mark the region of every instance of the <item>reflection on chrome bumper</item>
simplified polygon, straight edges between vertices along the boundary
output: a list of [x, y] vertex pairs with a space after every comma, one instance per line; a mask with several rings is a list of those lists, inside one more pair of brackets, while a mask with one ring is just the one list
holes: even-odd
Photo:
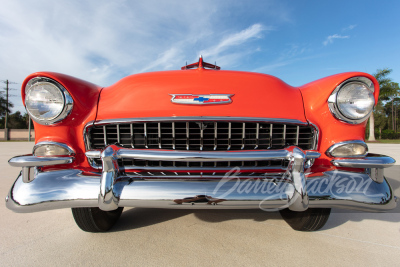
[[[118, 207], [170, 208], [175, 209], [204, 209], [208, 208], [219, 209], [243, 209], [260, 208], [268, 210], [285, 208], [290, 206], [292, 197], [295, 191], [293, 184], [265, 179], [255, 179], [241, 180], [232, 176], [225, 181], [197, 181], [137, 180], [127, 177], [121, 177], [113, 184], [115, 195], [118, 200]], [[97, 176], [84, 176], [80, 170], [65, 170], [40, 173], [31, 183], [24, 183], [20, 176], [11, 189], [6, 202], [8, 208], [17, 212], [33, 212], [54, 209], [78, 207], [99, 207], [98, 198], [101, 178]], [[320, 176], [307, 179], [306, 186], [308, 190], [309, 208], [329, 208], [333, 207], [369, 211], [383, 211], [392, 209], [396, 207], [395, 198], [389, 185], [385, 179], [383, 183], [377, 183], [371, 180], [367, 174], [338, 171], [333, 172], [327, 172]]]
[[[24, 171], [16, 181], [6, 199], [8, 208], [18, 212], [31, 212], [51, 209], [81, 207], [98, 207], [104, 210], [113, 210], [119, 207], [180, 208], [196, 208], [203, 209], [209, 207], [226, 209], [261, 208], [266, 210], [288, 208], [295, 211], [303, 211], [308, 208], [331, 207], [379, 211], [393, 209], [396, 205], [395, 198], [389, 185], [382, 175], [382, 180], [376, 179], [371, 170], [365, 173], [338, 171], [326, 172], [317, 177], [307, 177], [304, 171], [306, 160], [320, 157], [318, 152], [306, 152], [296, 147], [278, 150], [226, 152], [154, 151], [124, 149], [111, 145], [100, 153], [91, 151], [87, 153], [87, 157], [100, 157], [102, 162], [102, 176], [86, 176], [79, 170], [64, 170], [48, 172], [36, 172], [34, 179], [25, 179]], [[141, 177], [126, 176], [119, 169], [118, 160], [122, 158], [136, 158], [149, 160], [198, 161], [202, 162], [222, 160], [227, 161], [246, 161], [279, 158], [289, 160], [289, 165], [282, 179], [273, 176], [245, 180], [235, 176], [234, 172], [229, 176], [216, 181], [177, 180], [165, 179], [145, 180]], [[31, 156], [22, 156], [11, 159], [9, 164], [27, 167], [40, 166], [68, 163], [72, 162], [73, 158], [39, 158]], [[374, 156], [373, 162], [368, 157], [361, 159], [352, 159], [352, 164], [345, 167], [364, 168], [375, 168], [379, 170], [391, 164], [390, 158]], [[349, 164], [347, 160], [333, 160], [337, 164]]]
[[332, 160], [332, 164], [338, 167], [359, 168], [366, 168], [372, 179], [378, 183], [382, 183], [384, 179], [384, 175], [383, 168], [387, 168], [393, 166], [396, 161], [392, 158], [387, 156], [369, 153], [366, 157], [361, 158], [357, 159], [352, 158], [344, 159], [336, 159]]
[[35, 175], [34, 173], [35, 169], [33, 167], [51, 166], [53, 165], [68, 164], [72, 163], [75, 158], [71, 156], [61, 157], [39, 157], [31, 155], [25, 155], [21, 156], [14, 157], [9, 160], [9, 164], [14, 167], [22, 167], [22, 178], [24, 182], [29, 182], [33, 180]]

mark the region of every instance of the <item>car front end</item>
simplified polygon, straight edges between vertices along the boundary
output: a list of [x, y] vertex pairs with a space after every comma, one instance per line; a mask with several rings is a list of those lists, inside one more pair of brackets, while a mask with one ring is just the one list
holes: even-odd
[[[200, 57], [200, 61], [181, 70], [138, 74], [126, 77], [115, 84], [104, 88], [66, 75], [45, 72], [33, 74], [27, 77], [22, 87], [22, 98], [30, 117], [34, 120], [36, 144], [31, 155], [18, 156], [10, 159], [9, 164], [23, 168], [6, 199], [7, 208], [17, 212], [31, 212], [71, 207], [78, 225], [85, 231], [107, 231], [111, 226], [82, 226], [86, 217], [94, 218], [94, 209], [104, 213], [107, 218], [117, 218], [124, 207], [187, 209], [239, 209], [260, 208], [267, 211], [280, 210], [283, 217], [296, 230], [318, 230], [326, 222], [331, 208], [354, 209], [368, 211], [386, 211], [396, 207], [396, 199], [384, 176], [383, 169], [396, 163], [391, 157], [369, 153], [364, 138], [366, 124], [379, 95], [379, 84], [370, 74], [355, 72], [338, 74], [298, 87], [293, 87], [272, 76], [255, 73], [219, 70], [217, 66], [206, 63]], [[303, 216], [318, 217], [319, 223], [298, 224]]]

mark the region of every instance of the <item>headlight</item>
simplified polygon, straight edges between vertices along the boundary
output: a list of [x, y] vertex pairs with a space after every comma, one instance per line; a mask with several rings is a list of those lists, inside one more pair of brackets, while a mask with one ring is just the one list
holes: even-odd
[[332, 145], [326, 152], [327, 156], [338, 157], [362, 157], [367, 155], [368, 149], [368, 148], [365, 142], [358, 140], [354, 140], [350, 141], [346, 141]]
[[372, 81], [364, 77], [354, 77], [340, 84], [332, 93], [328, 100], [329, 107], [333, 115], [339, 119], [348, 123], [356, 124], [365, 121], [369, 116], [373, 109], [375, 103], [374, 94], [373, 96], [374, 88]]
[[40, 77], [34, 78], [28, 82], [25, 91], [26, 94], [25, 101], [27, 111], [33, 120], [44, 125], [52, 124], [60, 121], [66, 117], [72, 109], [73, 103], [72, 97], [64, 87], [55, 81], [47, 78]]

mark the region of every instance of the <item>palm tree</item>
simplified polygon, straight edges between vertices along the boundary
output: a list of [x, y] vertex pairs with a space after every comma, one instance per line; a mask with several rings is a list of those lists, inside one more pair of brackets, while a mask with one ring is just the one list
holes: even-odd
[[[379, 99], [378, 101], [388, 101], [392, 100], [392, 102], [394, 98], [399, 95], [400, 91], [399, 84], [392, 81], [393, 80], [387, 76], [392, 72], [392, 69], [384, 68], [386, 69], [378, 69], [374, 76], [377, 80], [379, 84], [380, 88]], [[375, 126], [374, 118], [374, 114], [372, 111], [370, 118], [370, 132], [368, 141], [376, 141], [375, 138], [375, 134], [374, 130]]]
[[[3, 96], [4, 92], [0, 91], [0, 117], [5, 116], [6, 110], [7, 110], [9, 114], [11, 112], [10, 109], [11, 108], [13, 107], [13, 104], [9, 101], [7, 106], [7, 102], [5, 97], [4, 94]], [[8, 110], [7, 108], [8, 105]]]

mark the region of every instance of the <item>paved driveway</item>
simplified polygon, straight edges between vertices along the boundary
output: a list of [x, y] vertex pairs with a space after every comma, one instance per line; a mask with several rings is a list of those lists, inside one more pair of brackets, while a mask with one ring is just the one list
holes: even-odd
[[[295, 232], [283, 221], [278, 213], [268, 213], [257, 210], [238, 211], [230, 210], [194, 211], [151, 209], [126, 209], [112, 232], [95, 234], [85, 233], [76, 226], [69, 209], [23, 214], [14, 213], [5, 208], [4, 202], [0, 207], [0, 261], [2, 266], [25, 266], [38, 265], [47, 266], [80, 265], [109, 266], [132, 265], [168, 266], [173, 265], [195, 266], [278, 265], [343, 265], [347, 266], [360, 265], [398, 265], [400, 261], [400, 207], [390, 213], [370, 213], [334, 211], [327, 224], [321, 231], [311, 233]], [[21, 154], [30, 153], [33, 143], [17, 142], [2, 143], [0, 145], [0, 163], [1, 169], [0, 196], [5, 197], [20, 170], [8, 166], [7, 161], [10, 157]], [[384, 145], [370, 144], [370, 151], [397, 157], [400, 163], [400, 145]], [[393, 187], [396, 195], [400, 196], [400, 164], [385, 170], [386, 175]]]

